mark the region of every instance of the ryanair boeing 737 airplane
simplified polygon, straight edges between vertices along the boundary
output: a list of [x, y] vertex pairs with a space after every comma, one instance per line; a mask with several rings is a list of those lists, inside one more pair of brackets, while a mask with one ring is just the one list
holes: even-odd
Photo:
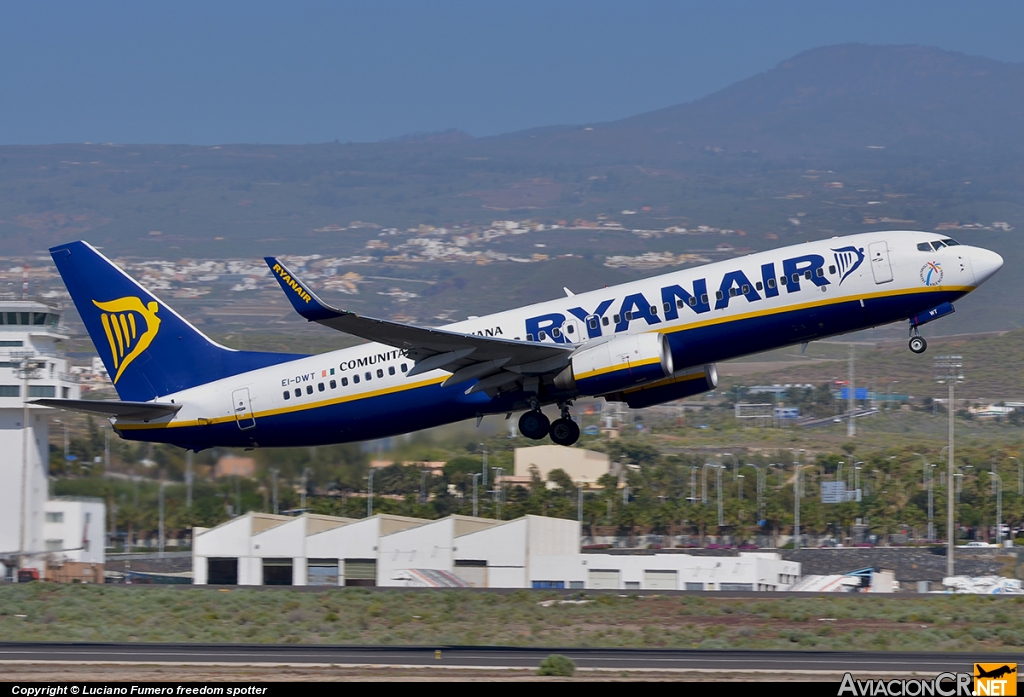
[[[933, 233], [896, 231], [859, 234], [763, 252], [575, 295], [436, 328], [427, 328], [364, 316], [327, 305], [278, 259], [265, 260], [298, 313], [307, 320], [370, 341], [359, 346], [313, 356], [240, 351], [217, 345], [84, 241], [51, 248], [51, 255], [112, 379], [120, 401], [41, 399], [35, 403], [107, 416], [123, 439], [169, 443], [195, 451], [216, 446], [253, 448], [330, 444], [379, 438], [472, 418], [525, 410], [518, 423], [523, 436], [571, 446], [581, 434], [568, 409], [577, 397], [601, 397], [641, 408], [707, 392], [718, 385], [715, 362], [900, 321], [909, 321], [910, 350], [921, 354], [927, 347], [918, 327], [955, 311], [952, 303], [991, 278], [1004, 263], [998, 254]], [[561, 416], [551, 423], [540, 408], [556, 404]]]

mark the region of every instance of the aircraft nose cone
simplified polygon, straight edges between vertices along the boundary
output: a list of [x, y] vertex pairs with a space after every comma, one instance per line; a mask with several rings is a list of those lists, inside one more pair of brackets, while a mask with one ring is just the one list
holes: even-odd
[[970, 256], [971, 263], [975, 276], [975, 281], [977, 285], [984, 283], [1003, 267], [1004, 259], [997, 253], [989, 250], [978, 248], [974, 248]]

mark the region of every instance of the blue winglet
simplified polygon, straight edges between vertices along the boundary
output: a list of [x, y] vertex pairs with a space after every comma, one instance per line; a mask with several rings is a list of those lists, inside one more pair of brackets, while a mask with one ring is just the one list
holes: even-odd
[[309, 321], [318, 321], [335, 318], [347, 314], [333, 309], [326, 305], [306, 286], [300, 282], [285, 265], [273, 257], [265, 257], [265, 261], [284, 291], [296, 311], [303, 317]]

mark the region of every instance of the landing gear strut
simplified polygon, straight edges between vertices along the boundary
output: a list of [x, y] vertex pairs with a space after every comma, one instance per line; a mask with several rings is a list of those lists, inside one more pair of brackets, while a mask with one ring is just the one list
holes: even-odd
[[553, 422], [550, 429], [550, 436], [552, 441], [556, 444], [564, 446], [571, 446], [579, 440], [581, 432], [579, 427], [572, 419], [568, 407], [569, 403], [560, 403], [560, 418]]
[[912, 352], [916, 354], [921, 354], [925, 352], [927, 348], [927, 343], [925, 339], [920, 336], [919, 329], [916, 325], [911, 330], [913, 334], [909, 341], [909, 347]]

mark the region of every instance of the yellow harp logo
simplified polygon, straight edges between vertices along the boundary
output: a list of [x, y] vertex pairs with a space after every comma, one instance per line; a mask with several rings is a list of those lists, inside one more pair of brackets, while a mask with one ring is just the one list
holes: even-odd
[[[102, 311], [101, 322], [110, 346], [111, 354], [116, 372], [113, 381], [115, 385], [126, 367], [148, 347], [157, 334], [161, 320], [156, 315], [159, 305], [155, 302], [150, 302], [146, 305], [137, 297], [126, 297], [105, 302], [92, 301]], [[140, 318], [144, 323], [144, 332], [139, 326]]]

